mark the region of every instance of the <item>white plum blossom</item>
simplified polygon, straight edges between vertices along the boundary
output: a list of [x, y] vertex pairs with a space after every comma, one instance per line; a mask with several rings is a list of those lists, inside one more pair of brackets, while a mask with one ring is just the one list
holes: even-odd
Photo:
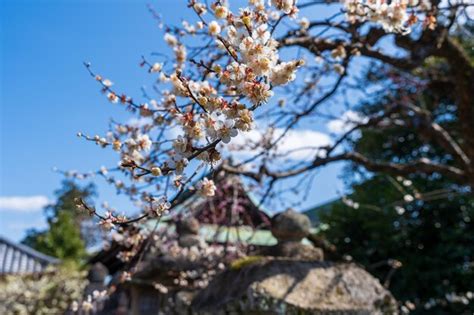
[[227, 17], [229, 12], [228, 8], [227, 7], [222, 5], [219, 5], [215, 7], [214, 12], [215, 16], [220, 19], [223, 19]]
[[336, 48], [331, 51], [331, 57], [337, 60], [345, 59], [347, 55], [345, 48], [342, 44], [341, 44], [336, 47]]
[[211, 22], [210, 22], [208, 27], [209, 33], [210, 34], [214, 36], [218, 35], [221, 31], [221, 28], [218, 22], [217, 21], [213, 21]]
[[115, 93], [111, 92], [110, 92], [108, 93], [107, 94], [107, 98], [108, 98], [110, 102], [114, 103], [118, 103], [119, 98], [118, 97]]
[[191, 34], [195, 34], [196, 32], [196, 26], [192, 25], [188, 22], [187, 21], [183, 21], [182, 23], [183, 27], [186, 31], [187, 33]]
[[271, 0], [272, 5], [273, 5], [278, 9], [282, 11], [286, 14], [296, 13], [298, 9], [296, 7], [296, 0]]
[[252, 83], [249, 82], [244, 85], [244, 92], [251, 101], [253, 104], [257, 105], [262, 103], [266, 103], [270, 97], [271, 97], [275, 94], [271, 90], [269, 85], [265, 83], [256, 82], [252, 82]]
[[102, 82], [103, 85], [107, 87], [111, 87], [113, 85], [112, 81], [111, 81], [108, 79], [104, 79]]
[[206, 5], [204, 3], [196, 2], [198, 1], [194, 2], [193, 8], [198, 15], [202, 15], [206, 13], [207, 12]]
[[292, 81], [296, 78], [296, 74], [295, 72], [297, 68], [304, 64], [304, 60], [299, 60], [297, 61], [285, 62], [281, 63], [274, 67], [272, 75], [271, 80], [274, 85], [284, 85]]
[[112, 215], [112, 213], [107, 211], [105, 214], [105, 216], [99, 223], [99, 224], [104, 230], [109, 231], [114, 228], [114, 219]]
[[310, 21], [305, 17], [304, 17], [299, 20], [299, 24], [301, 28], [303, 31], [308, 29], [310, 26]]
[[137, 136], [135, 140], [138, 146], [141, 150], [149, 151], [152, 145], [152, 141], [150, 140], [149, 135], [145, 134], [141, 134]]
[[159, 283], [155, 282], [153, 285], [153, 287], [161, 293], [163, 294], [167, 294], [168, 292], [168, 288], [165, 286]]
[[411, 180], [406, 179], [402, 181], [402, 184], [407, 187], [412, 186], [412, 184], [413, 184]]
[[214, 181], [207, 179], [209, 178], [205, 178], [201, 180], [196, 184], [196, 187], [200, 195], [207, 197], [211, 197], [215, 195], [216, 187], [214, 183]]
[[89, 295], [88, 295], [86, 300], [83, 301], [81, 307], [81, 309], [87, 313], [88, 313], [94, 309], [94, 306], [92, 302], [92, 297]]
[[154, 216], [159, 217], [163, 215], [164, 214], [166, 214], [171, 207], [171, 203], [170, 202], [165, 199], [167, 198], [162, 197], [152, 202], [151, 207], [148, 208], [149, 213], [150, 213]]
[[[425, 0], [421, 1], [401, 0], [386, 1], [382, 0], [342, 0], [345, 6], [347, 19], [352, 23], [369, 20], [378, 23], [383, 27], [385, 31], [406, 34], [411, 31], [410, 26], [416, 22], [417, 18], [413, 15], [408, 15], [408, 8], [417, 8], [423, 11], [428, 11], [431, 7], [430, 2]], [[431, 15], [427, 15], [425, 22], [431, 29], [436, 23], [436, 19]]]
[[177, 38], [173, 35], [169, 33], [167, 33], [164, 35], [164, 39], [167, 44], [172, 47], [175, 47], [178, 43], [178, 42]]
[[405, 209], [403, 207], [399, 206], [395, 206], [395, 209], [398, 215], [403, 215], [405, 213]]
[[183, 173], [185, 167], [189, 164], [189, 160], [185, 158], [178, 154], [176, 154], [166, 161], [165, 164], [168, 167], [172, 170], [174, 170], [175, 174], [179, 175]]
[[212, 139], [221, 139], [225, 143], [229, 143], [232, 137], [237, 136], [238, 132], [234, 127], [235, 123], [233, 119], [228, 119], [226, 115], [221, 112], [217, 111], [210, 115], [210, 116], [207, 120], [207, 132]]
[[154, 63], [151, 68], [150, 71], [153, 72], [160, 72], [162, 70], [163, 66], [163, 64], [161, 63]]
[[359, 209], [360, 205], [357, 201], [356, 203], [355, 201], [344, 196], [342, 197], [342, 201], [345, 205], [354, 209]]
[[340, 75], [343, 75], [345, 71], [345, 67], [343, 65], [339, 64], [334, 64], [333, 67], [334, 71]]
[[187, 150], [188, 142], [186, 138], [180, 135], [173, 143], [173, 147], [177, 153], [184, 156]]

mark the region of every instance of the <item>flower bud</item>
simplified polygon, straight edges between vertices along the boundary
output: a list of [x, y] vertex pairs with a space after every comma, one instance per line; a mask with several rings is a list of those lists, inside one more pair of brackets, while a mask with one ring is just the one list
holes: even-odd
[[206, 97], [202, 96], [201, 95], [198, 99], [200, 105], [204, 106], [205, 105], [208, 103], [208, 99]]
[[151, 170], [152, 175], [155, 176], [161, 176], [162, 174], [162, 172], [160, 168], [158, 167], [152, 167]]

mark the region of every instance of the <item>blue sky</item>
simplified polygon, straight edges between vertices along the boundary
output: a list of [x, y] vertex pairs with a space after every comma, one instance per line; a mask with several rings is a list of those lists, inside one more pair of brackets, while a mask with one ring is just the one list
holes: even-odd
[[[59, 189], [62, 177], [51, 169], [55, 167], [66, 170], [75, 169], [83, 171], [96, 170], [102, 165], [116, 165], [116, 155], [79, 139], [75, 135], [79, 130], [89, 134], [104, 134], [110, 117], [124, 121], [130, 116], [108, 102], [100, 94], [97, 85], [84, 70], [83, 61], [90, 61], [96, 71], [112, 79], [119, 88], [137, 97], [141, 96], [140, 87], [149, 85], [152, 81], [149, 74], [138, 66], [141, 56], [163, 51], [162, 32], [148, 12], [146, 4], [151, 2], [162, 15], [166, 23], [176, 24], [191, 14], [185, 7], [185, 1], [73, 1], [5, 0], [1, 2], [0, 99], [1, 114], [0, 131], [0, 200], [10, 200], [0, 204], [0, 234], [16, 241], [22, 238], [26, 229], [45, 227], [42, 212], [36, 205], [46, 198], [52, 201], [54, 190]], [[331, 166], [321, 171], [303, 208], [335, 198], [342, 185], [339, 178], [341, 166]], [[119, 209], [121, 205], [131, 206], [115, 195], [111, 188], [99, 184], [99, 201], [107, 200]], [[12, 201], [13, 196], [21, 197]], [[33, 196], [37, 199], [24, 199]]]

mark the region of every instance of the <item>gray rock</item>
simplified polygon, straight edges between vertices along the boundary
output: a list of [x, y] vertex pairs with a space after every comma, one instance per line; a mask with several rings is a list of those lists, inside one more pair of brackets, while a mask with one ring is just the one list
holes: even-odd
[[271, 230], [274, 237], [281, 241], [300, 241], [309, 234], [311, 225], [310, 221], [308, 217], [302, 214], [298, 213], [290, 209], [276, 215], [272, 219], [272, 223]]
[[296, 241], [289, 241], [285, 242], [280, 242], [276, 245], [267, 248], [263, 248], [256, 252], [256, 255], [270, 256], [275, 257], [284, 257], [301, 260], [305, 260], [322, 261], [324, 258], [324, 253], [322, 249], [314, 247], [310, 245], [306, 245]]
[[201, 246], [203, 242], [199, 235], [199, 231], [200, 225], [197, 219], [193, 217], [189, 217], [181, 220], [176, 223], [176, 229], [178, 236], [178, 242], [179, 246], [187, 248], [195, 246]]
[[177, 222], [176, 225], [176, 230], [179, 235], [183, 235], [188, 234], [197, 235], [199, 232], [200, 225], [197, 219], [193, 217], [188, 217]]
[[396, 302], [390, 293], [377, 280], [364, 270], [354, 264], [339, 264], [324, 262], [297, 261], [288, 259], [263, 259], [238, 268], [230, 269], [217, 276], [212, 282], [193, 299], [192, 306], [193, 311], [200, 314], [214, 314], [218, 312], [224, 314], [229, 314], [233, 312], [249, 314], [339, 314], [343, 315], [348, 314], [397, 314]]
[[179, 236], [178, 241], [179, 246], [187, 248], [195, 246], [202, 246], [203, 241], [199, 236], [195, 235], [187, 234], [189, 235], [185, 235]]

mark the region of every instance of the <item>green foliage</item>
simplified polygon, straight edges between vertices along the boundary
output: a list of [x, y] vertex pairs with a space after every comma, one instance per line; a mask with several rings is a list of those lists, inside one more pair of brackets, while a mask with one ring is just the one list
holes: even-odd
[[55, 192], [58, 198], [56, 204], [45, 207], [45, 214], [47, 218], [48, 227], [45, 231], [29, 230], [23, 242], [25, 244], [43, 253], [62, 259], [67, 259], [79, 261], [85, 257], [86, 253], [86, 245], [91, 242], [81, 230], [82, 223], [86, 218], [84, 215], [77, 212], [75, 198], [87, 199], [94, 195], [94, 187], [90, 185], [84, 188], [78, 186], [73, 182], [64, 180], [62, 189]]
[[[432, 298], [444, 299], [446, 294], [451, 292], [464, 293], [471, 290], [474, 279], [474, 272], [470, 266], [474, 252], [474, 225], [471, 220], [474, 216], [474, 198], [466, 195], [425, 202], [414, 202], [403, 206], [404, 212], [397, 212], [393, 205], [399, 203], [402, 194], [381, 174], [354, 187], [354, 192], [351, 197], [361, 205], [356, 210], [341, 204], [335, 205], [331, 212], [323, 214], [321, 220], [329, 225], [329, 229], [324, 232], [325, 237], [337, 246], [340, 253], [349, 254], [358, 262], [363, 264], [383, 282], [386, 281], [391, 267], [387, 264], [379, 264], [379, 262], [395, 259], [400, 261], [402, 265], [390, 280], [390, 288], [396, 298], [402, 301], [410, 300], [422, 306]], [[452, 305], [451, 314], [457, 314], [462, 305]], [[448, 309], [440, 308], [436, 313], [433, 309], [432, 314], [444, 314]]]

